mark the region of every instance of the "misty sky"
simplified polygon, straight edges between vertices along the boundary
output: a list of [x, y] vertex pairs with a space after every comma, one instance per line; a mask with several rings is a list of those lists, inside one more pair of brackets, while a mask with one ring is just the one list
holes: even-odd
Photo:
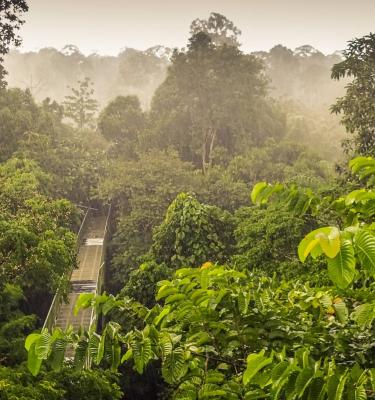
[[204, 18], [212, 11], [222, 13], [234, 22], [242, 31], [241, 42], [244, 51], [268, 50], [276, 44], [280, 43], [292, 48], [305, 44], [310, 44], [326, 53], [345, 48], [347, 40], [375, 31], [375, 0], [173, 0], [29, 0], [30, 11], [26, 17], [26, 23], [21, 31], [24, 43], [21, 50], [35, 50], [42, 47], [51, 46], [61, 49], [65, 44], [75, 44], [86, 54], [93, 52], [115, 55], [124, 47], [143, 49], [159, 44], [171, 47], [183, 47], [187, 43], [190, 22], [197, 17]]

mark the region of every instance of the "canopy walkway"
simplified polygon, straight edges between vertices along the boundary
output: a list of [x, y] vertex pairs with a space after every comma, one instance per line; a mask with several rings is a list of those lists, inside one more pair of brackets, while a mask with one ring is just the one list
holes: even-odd
[[81, 310], [76, 317], [74, 314], [74, 306], [78, 297], [82, 293], [100, 293], [104, 275], [104, 261], [108, 222], [110, 211], [110, 207], [106, 213], [94, 211], [93, 209], [88, 209], [85, 216], [78, 234], [77, 247], [78, 245], [78, 268], [73, 270], [70, 278], [71, 288], [68, 298], [68, 303], [64, 304], [60, 291], [58, 290], [53, 300], [48, 314], [44, 324], [44, 328], [52, 329], [54, 327], [59, 327], [65, 329], [72, 325], [76, 329], [80, 327], [88, 330], [95, 321], [96, 317], [92, 309]]

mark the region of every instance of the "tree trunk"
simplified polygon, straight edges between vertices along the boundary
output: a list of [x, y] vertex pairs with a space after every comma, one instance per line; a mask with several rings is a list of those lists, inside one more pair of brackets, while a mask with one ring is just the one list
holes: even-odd
[[212, 156], [214, 144], [216, 137], [216, 130], [212, 129], [211, 132], [211, 138], [209, 147], [208, 162], [209, 167], [213, 166], [212, 165], [213, 158]]
[[212, 158], [212, 154], [214, 146], [214, 144], [216, 136], [216, 130], [211, 127], [206, 131], [202, 148], [202, 171], [204, 175], [207, 171], [209, 167], [211, 167], [213, 159]]

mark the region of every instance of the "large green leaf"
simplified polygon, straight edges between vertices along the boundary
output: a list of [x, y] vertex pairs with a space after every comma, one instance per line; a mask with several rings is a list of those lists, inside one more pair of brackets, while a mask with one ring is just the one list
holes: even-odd
[[345, 371], [341, 373], [337, 372], [328, 379], [328, 388], [327, 386], [328, 398], [330, 400], [342, 400], [343, 398], [345, 386], [348, 377], [347, 372], [348, 371]]
[[150, 360], [152, 356], [152, 347], [150, 338], [146, 337], [147, 338], [142, 338], [142, 340], [135, 340], [132, 344], [133, 356], [135, 364], [136, 369], [138, 373], [142, 374], [145, 367], [148, 363]]
[[87, 338], [81, 338], [78, 343], [76, 349], [75, 347], [74, 362], [74, 366], [77, 370], [81, 370], [83, 367], [85, 363], [87, 355], [87, 352], [89, 345]]
[[262, 204], [267, 202], [272, 195], [281, 191], [284, 189], [284, 185], [278, 184], [272, 185], [265, 182], [258, 182], [254, 187], [251, 193], [251, 199], [254, 204]]
[[41, 334], [39, 333], [33, 333], [28, 335], [25, 341], [25, 345], [24, 345], [26, 350], [29, 351], [32, 344], [37, 341], [40, 337]]
[[80, 309], [84, 308], [88, 308], [92, 303], [95, 297], [95, 294], [93, 293], [81, 293], [78, 298], [75, 304], [74, 309], [74, 315], [77, 315]]
[[340, 323], [346, 323], [348, 319], [348, 314], [349, 316], [348, 310], [345, 303], [341, 298], [338, 298], [334, 300], [333, 307], [335, 311], [337, 318]]
[[132, 358], [133, 353], [132, 348], [129, 348], [126, 352], [122, 357], [120, 362], [121, 364]]
[[303, 369], [302, 370], [299, 374], [296, 380], [295, 388], [298, 398], [301, 398], [304, 394], [307, 388], [312, 381], [314, 377], [314, 371], [313, 369], [308, 367]]
[[159, 346], [161, 351], [161, 355], [163, 359], [172, 352], [173, 348], [173, 344], [170, 335], [167, 333], [161, 333], [159, 337]]
[[163, 362], [162, 367], [162, 374], [167, 383], [171, 384], [176, 383], [187, 373], [188, 368], [188, 364], [185, 360], [185, 354], [183, 348], [176, 348], [169, 352], [166, 356]]
[[263, 189], [264, 189], [269, 185], [265, 182], [258, 182], [253, 188], [251, 194], [251, 199], [254, 204], [258, 204], [259, 203], [258, 200], [259, 195]]
[[36, 343], [35, 342], [30, 345], [28, 352], [28, 355], [27, 366], [32, 375], [35, 376], [38, 374], [42, 363], [42, 359], [38, 357], [38, 356], [35, 350]]
[[214, 384], [208, 383], [207, 383], [203, 385], [202, 386], [198, 393], [198, 398], [203, 400], [205, 399], [225, 397], [225, 396], [229, 394], [219, 386]]
[[345, 198], [345, 204], [348, 206], [359, 202], [368, 204], [368, 200], [374, 200], [375, 198], [375, 192], [364, 189], [358, 189], [360, 190], [355, 190], [348, 194]]
[[370, 275], [375, 276], [375, 236], [371, 233], [365, 230], [360, 230], [355, 237], [355, 249], [357, 253], [361, 263], [362, 267], [368, 271]]
[[91, 360], [96, 360], [100, 343], [101, 338], [102, 337], [95, 332], [90, 336], [89, 340], [88, 351]]
[[367, 398], [367, 393], [365, 387], [361, 385], [355, 389], [354, 396], [354, 400], [366, 400]]
[[170, 313], [171, 307], [169, 306], [165, 306], [159, 314], [159, 315], [156, 316], [153, 322], [156, 327], [163, 319], [166, 316]]
[[329, 234], [327, 235], [323, 233], [319, 233], [315, 236], [319, 241], [319, 243], [325, 255], [330, 258], [334, 258], [339, 253], [340, 249], [341, 242], [340, 239], [340, 232], [336, 227], [332, 227], [332, 228]]
[[[304, 239], [300, 243], [298, 247], [298, 252], [299, 258], [303, 263], [311, 252], [314, 257], [316, 257], [324, 251], [322, 245], [321, 247], [321, 242], [324, 242], [324, 246], [326, 250], [328, 249], [329, 256], [337, 253], [340, 248], [340, 243], [337, 243], [337, 228], [333, 227], [323, 227], [315, 230], [306, 235]], [[329, 238], [331, 234], [332, 239]]]
[[37, 355], [41, 360], [45, 360], [48, 356], [51, 349], [52, 342], [52, 338], [50, 334], [47, 329], [46, 329], [41, 332], [40, 336], [37, 341], [33, 342], [35, 343], [35, 351]]
[[370, 327], [372, 323], [375, 318], [375, 304], [371, 303], [366, 303], [356, 307], [351, 316], [352, 319], [357, 322], [358, 325], [362, 328]]
[[361, 180], [369, 176], [374, 175], [375, 175], [375, 160], [371, 157], [359, 157], [352, 159], [349, 163], [349, 165], [353, 172], [358, 174]]
[[296, 392], [295, 390], [296, 386], [296, 382], [298, 375], [299, 375], [297, 371], [294, 371], [290, 376], [287, 382], [285, 389], [285, 396], [287, 400], [291, 400], [296, 398]]
[[238, 308], [241, 314], [244, 315], [248, 312], [248, 308], [250, 300], [250, 293], [246, 291], [242, 291], [238, 293], [237, 301], [238, 303]]
[[325, 389], [324, 380], [322, 377], [318, 377], [314, 378], [309, 386], [308, 391], [308, 400], [319, 400], [323, 398]]
[[67, 345], [67, 340], [64, 338], [59, 337], [54, 340], [52, 347], [51, 354], [49, 359], [49, 363], [54, 370], [59, 371], [61, 368], [63, 364], [65, 353], [65, 352]]
[[328, 377], [327, 382], [327, 390], [328, 400], [335, 400], [335, 397], [340, 380], [340, 375], [337, 373]]
[[111, 354], [111, 369], [114, 373], [116, 371], [119, 366], [121, 362], [121, 347], [118, 341], [114, 340], [112, 343]]
[[344, 391], [346, 382], [348, 377], [347, 373], [345, 373], [340, 376], [340, 377], [335, 396], [334, 400], [339, 400], [343, 399]]
[[288, 382], [290, 377], [295, 371], [295, 365], [291, 364], [287, 361], [282, 361], [274, 367], [271, 374], [272, 384], [272, 398], [278, 399], [281, 393], [284, 389]]
[[243, 375], [243, 381], [244, 385], [247, 385], [251, 380], [259, 371], [272, 362], [272, 357], [268, 357], [264, 356], [265, 351], [263, 349], [260, 353], [256, 354], [250, 354], [247, 358], [247, 366], [245, 371]]
[[332, 259], [328, 258], [328, 274], [330, 278], [339, 288], [344, 289], [352, 282], [355, 276], [355, 260], [354, 251], [352, 243], [348, 240], [344, 240], [341, 244], [341, 248], [339, 253]]
[[161, 286], [157, 294], [156, 299], [157, 300], [159, 300], [170, 295], [176, 294], [178, 293], [178, 289], [172, 286], [171, 285], [169, 282], [168, 284]]
[[107, 339], [107, 336], [105, 332], [104, 331], [102, 335], [101, 335], [99, 343], [95, 361], [96, 364], [99, 365], [104, 356], [106, 339]]

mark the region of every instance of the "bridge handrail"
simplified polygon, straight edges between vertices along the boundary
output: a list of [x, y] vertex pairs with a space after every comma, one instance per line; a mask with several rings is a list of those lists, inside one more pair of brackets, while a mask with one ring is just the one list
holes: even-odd
[[[61, 288], [62, 282], [66, 279], [65, 275], [61, 277], [61, 282], [58, 287], [54, 296], [43, 326], [43, 329], [48, 327], [48, 330], [51, 330], [53, 326], [63, 300], [63, 294]], [[87, 208], [79, 229], [77, 235], [76, 247], [77, 253], [81, 244], [83, 240], [83, 237], [85, 230], [86, 223], [91, 212], [91, 208]], [[73, 270], [69, 271], [69, 276], [72, 274]]]
[[[102, 286], [104, 282], [104, 271], [106, 252], [106, 245], [108, 233], [108, 225], [110, 217], [111, 211], [111, 205], [110, 203], [108, 210], [104, 231], [103, 246], [101, 257], [100, 266], [97, 276], [96, 283], [95, 295], [100, 294], [102, 289]], [[93, 306], [91, 312], [90, 320], [89, 331], [93, 330], [96, 331], [97, 329], [97, 315]], [[92, 361], [90, 355], [88, 355], [85, 362], [85, 367], [90, 369]]]
[[[106, 247], [108, 232], [108, 227], [111, 211], [111, 203], [108, 208], [107, 216], [104, 231], [103, 246], [100, 263], [100, 267], [97, 276], [96, 283], [96, 287], [95, 294], [100, 294], [102, 290], [102, 288], [104, 281], [104, 269], [106, 253]], [[95, 329], [96, 331], [97, 317], [94, 308], [92, 308], [90, 323], [90, 325], [89, 329]]]

